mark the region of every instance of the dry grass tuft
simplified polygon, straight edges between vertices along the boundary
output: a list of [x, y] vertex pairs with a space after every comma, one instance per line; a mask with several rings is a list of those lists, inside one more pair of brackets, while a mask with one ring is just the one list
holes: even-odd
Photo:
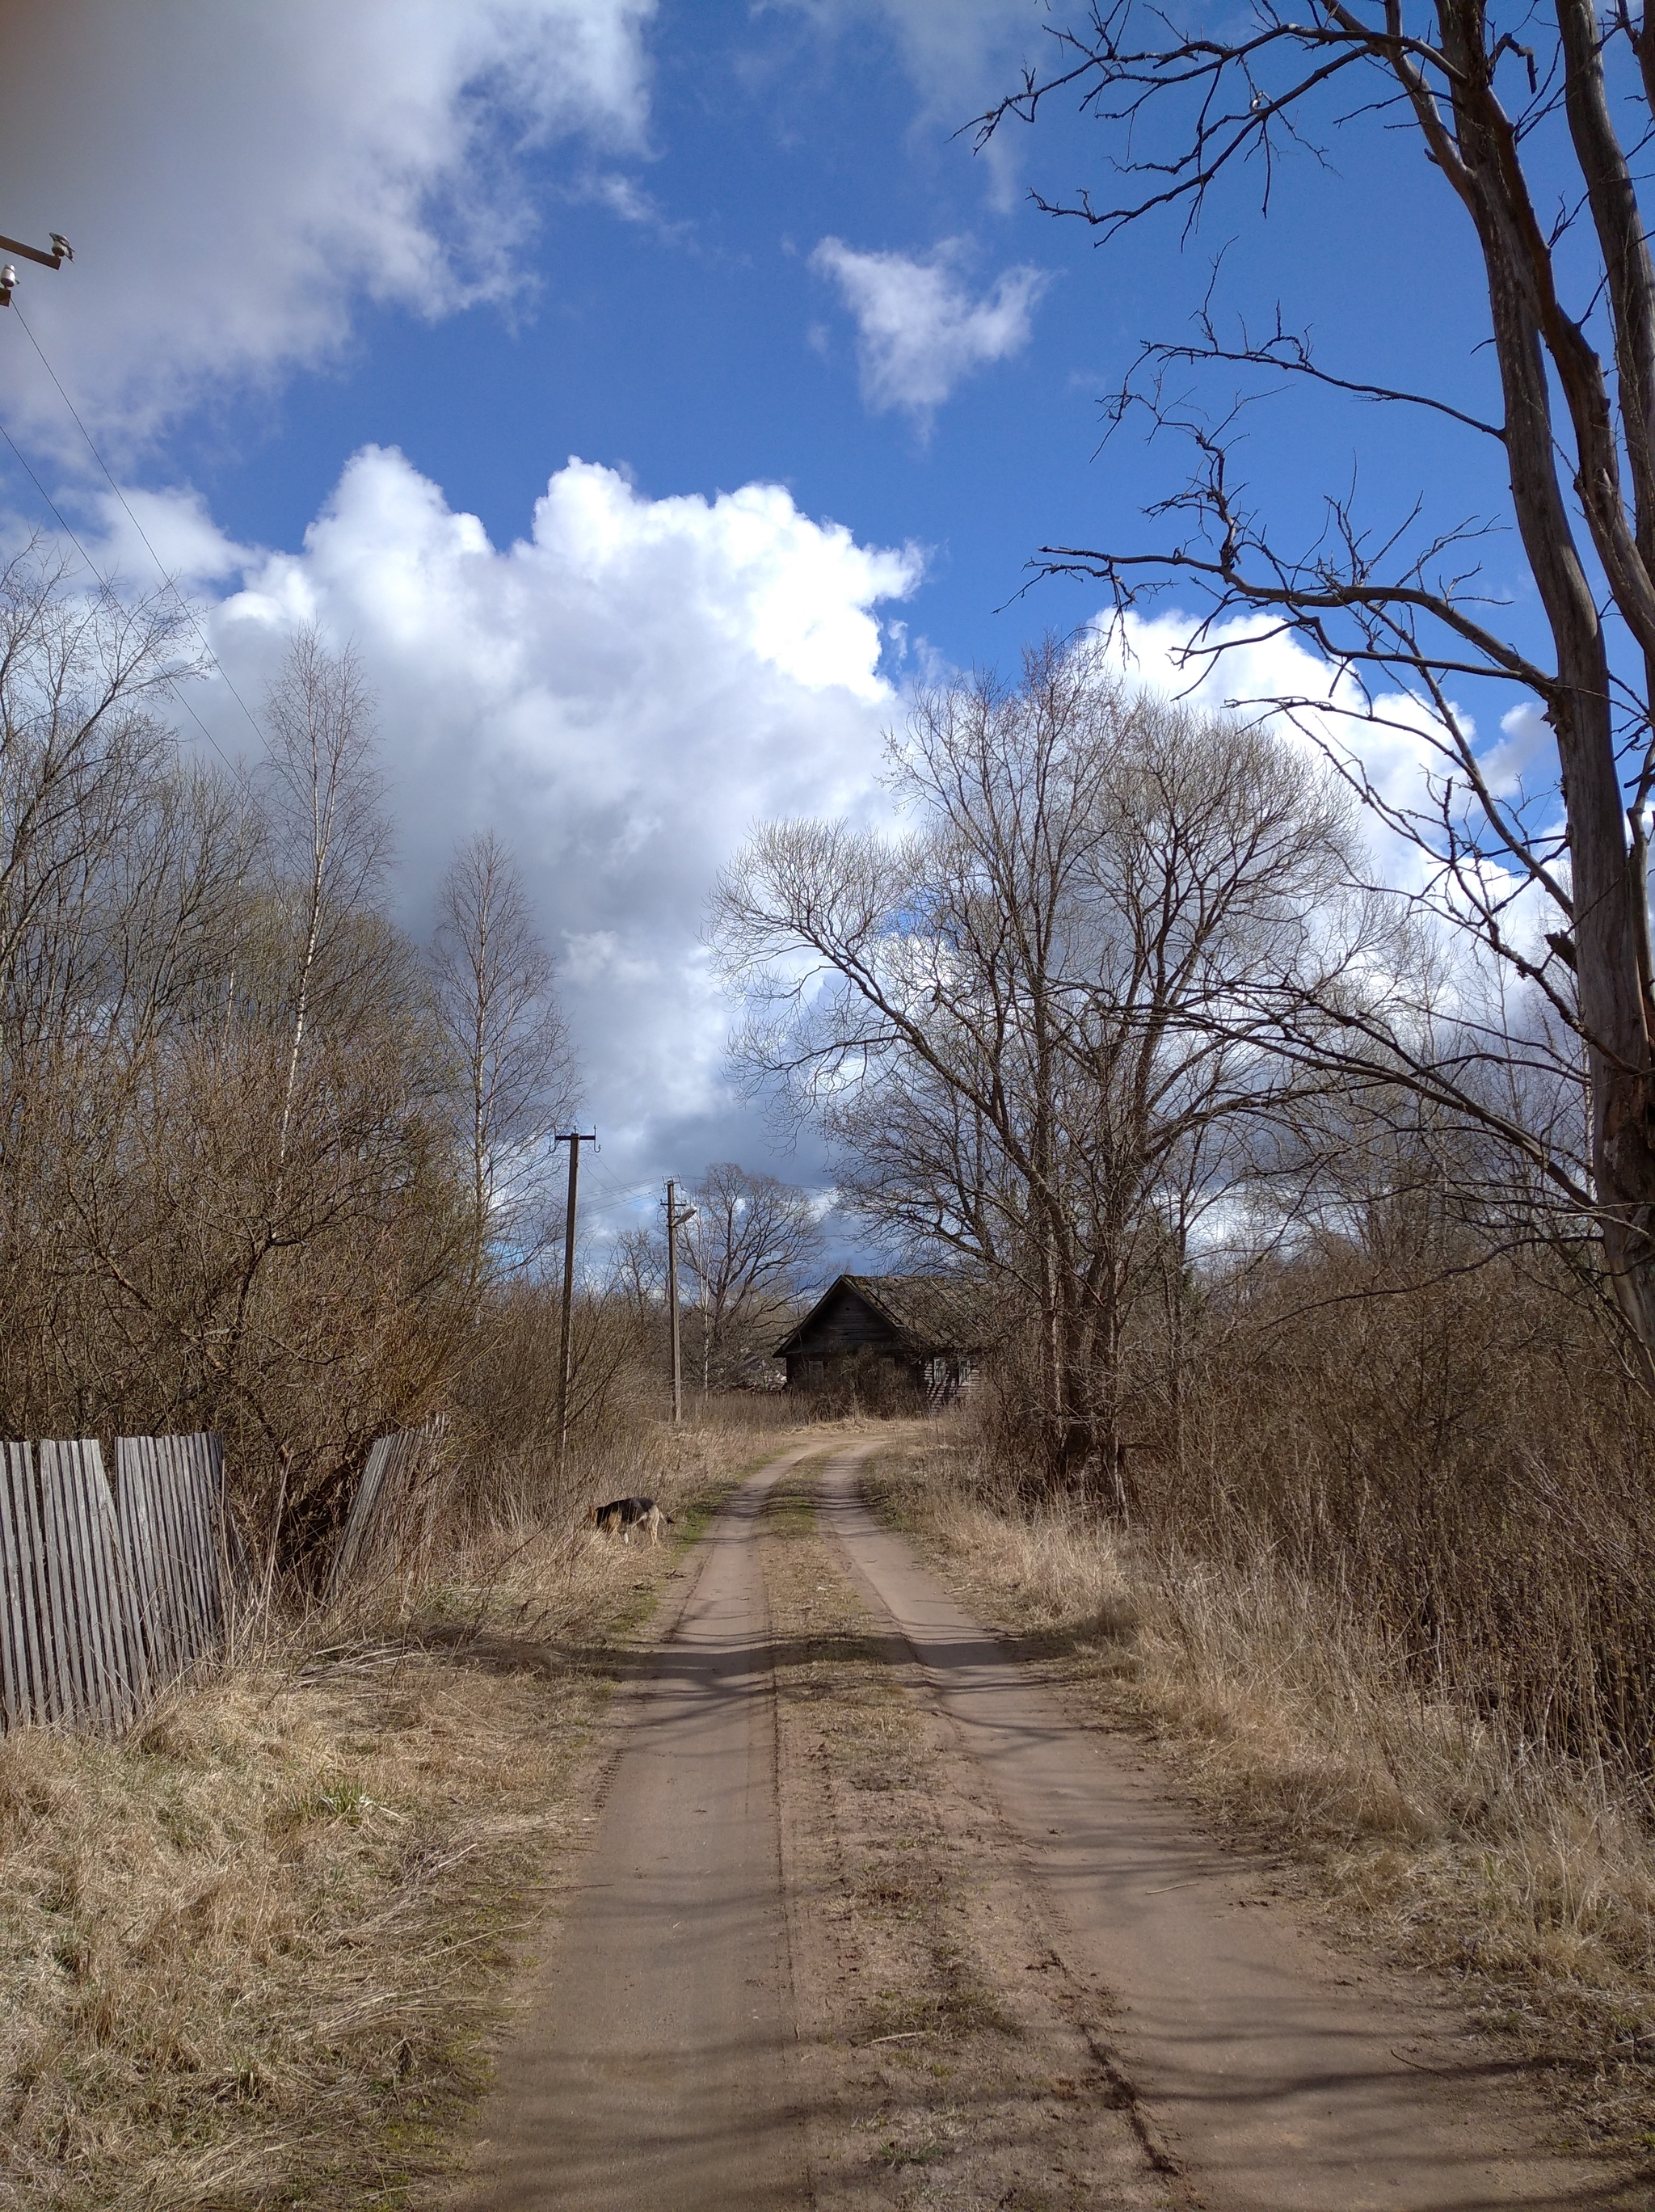
[[[400, 1621], [391, 1589], [247, 1650], [221, 1676], [185, 1687], [122, 1741], [29, 1731], [0, 1741], [0, 2204], [23, 2207], [354, 2207], [403, 2203], [419, 2179], [439, 2172], [490, 2069], [490, 2036], [508, 2002], [516, 1949], [583, 1836], [592, 1800], [603, 1703], [669, 1575], [675, 1553], [526, 1525], [478, 1532]], [[651, 1473], [684, 1532], [753, 1448], [737, 1437], [673, 1443]]]
[[1619, 2144], [1655, 2148], [1655, 1838], [1648, 1796], [1631, 1775], [1571, 1759], [1506, 1731], [1443, 1691], [1423, 1691], [1394, 1650], [1334, 1595], [1265, 1555], [1231, 1565], [1115, 1536], [1094, 1519], [1052, 1505], [1034, 1515], [976, 1489], [960, 1448], [926, 1443], [882, 1461], [868, 1486], [886, 1512], [908, 1528], [982, 1614], [1049, 1664], [1064, 1692], [1151, 1735], [1206, 1813], [1291, 1851], [1313, 1873], [1321, 1890], [1394, 1957], [1458, 1975], [1486, 2026], [1516, 2036], [1601, 2135]]

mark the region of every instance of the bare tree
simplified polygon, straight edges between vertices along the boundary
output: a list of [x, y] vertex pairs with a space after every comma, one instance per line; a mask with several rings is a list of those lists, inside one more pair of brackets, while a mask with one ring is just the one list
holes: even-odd
[[[1158, 546], [1045, 547], [1046, 566], [1104, 579], [1120, 611], [1172, 582], [1203, 591], [1208, 611], [1192, 653], [1222, 649], [1215, 625], [1240, 611], [1297, 633], [1362, 690], [1364, 717], [1378, 716], [1375, 686], [1400, 683], [1425, 709], [1442, 768], [1419, 807], [1388, 805], [1348, 760], [1363, 796], [1432, 855], [1444, 904], [1537, 993], [1579, 1042], [1590, 1085], [1589, 1181], [1531, 1139], [1547, 1173], [1597, 1222], [1619, 1309], [1646, 1352], [1655, 1343], [1655, 988], [1652, 978], [1646, 863], [1655, 753], [1655, 283], [1634, 170], [1655, 114], [1655, 36], [1622, 9], [1600, 15], [1585, 0], [1561, 0], [1504, 28], [1481, 0], [1439, 0], [1409, 16], [1397, 0], [1312, 0], [1288, 15], [1261, 0], [1234, 22], [1124, 0], [1056, 36], [1054, 64], [979, 119], [982, 139], [1066, 93], [1106, 127], [1120, 194], [1040, 204], [1108, 236], [1162, 211], [1194, 224], [1215, 193], [1250, 166], [1264, 187], [1293, 151], [1315, 153], [1319, 124], [1339, 123], [1341, 167], [1360, 161], [1361, 128], [1407, 129], [1469, 218], [1482, 263], [1498, 404], [1483, 416], [1434, 392], [1394, 390], [1329, 368], [1277, 310], [1222, 324], [1209, 295], [1189, 342], [1151, 344], [1119, 393], [1116, 420], [1138, 410], [1191, 442], [1192, 472], [1155, 511], [1175, 526]], [[1370, 532], [1348, 495], [1333, 494], [1314, 542], [1291, 546], [1252, 503], [1235, 447], [1254, 372], [1361, 401], [1419, 407], [1500, 453], [1518, 536], [1551, 641], [1549, 658], [1536, 658], [1480, 577], [1476, 530], [1434, 520], [1424, 494], [1412, 522]], [[1494, 788], [1452, 695], [1462, 684], [1486, 680], [1539, 702], [1557, 742], [1567, 834], [1548, 835], [1550, 809]], [[1446, 1082], [1426, 1057], [1410, 1073], [1428, 1091], [1475, 1117], [1480, 1092]], [[1186, 392], [1189, 371], [1221, 373], [1226, 393], [1208, 407]], [[1550, 909], [1532, 938], [1513, 915], [1523, 890]], [[1325, 712], [1325, 702], [1283, 699], [1288, 710]]]
[[924, 826], [900, 842], [834, 823], [786, 822], [761, 830], [719, 883], [714, 938], [750, 1009], [737, 1050], [755, 1079], [775, 1082], [846, 1148], [861, 1203], [906, 1240], [948, 1249], [1015, 1291], [1034, 1326], [1040, 1370], [1035, 1437], [1056, 1472], [1123, 1503], [1125, 1364], [1129, 1327], [1144, 1284], [1180, 1261], [1199, 1211], [1234, 1186], [1253, 1136], [1322, 1078], [1283, 1057], [1251, 1011], [1249, 980], [1266, 971], [1294, 1001], [1364, 994], [1366, 971], [1393, 936], [1371, 903], [1345, 890], [1353, 861], [1345, 799], [1305, 752], [1125, 694], [1095, 646], [1033, 653], [1015, 689], [979, 679], [921, 696], [892, 759], [893, 782]]
[[489, 1249], [539, 1248], [531, 1217], [545, 1194], [551, 1136], [575, 1104], [577, 1092], [569, 1034], [554, 994], [552, 959], [537, 932], [518, 873], [505, 845], [490, 831], [473, 836], [461, 846], [438, 889], [438, 922], [430, 957], [437, 1018], [462, 1101], [463, 1145], [470, 1184], [479, 1285]]
[[664, 1236], [646, 1227], [636, 1225], [621, 1232], [614, 1241], [609, 1285], [609, 1294], [619, 1300], [631, 1315], [641, 1322], [660, 1309], [665, 1294], [665, 1250]]
[[330, 654], [313, 626], [295, 635], [267, 700], [268, 769], [276, 801], [275, 817], [281, 896], [297, 905], [289, 1054], [276, 1146], [276, 1193], [287, 1155], [306, 1040], [317, 991], [329, 974], [329, 955], [341, 934], [352, 933], [359, 910], [378, 885], [389, 856], [389, 832], [382, 810], [373, 706], [353, 651]]
[[695, 1213], [682, 1234], [694, 1292], [704, 1389], [737, 1382], [767, 1354], [767, 1340], [820, 1255], [822, 1236], [809, 1192], [726, 1162], [710, 1166], [689, 1193]]
[[[189, 672], [175, 647], [181, 616], [89, 590], [36, 550], [0, 570], [0, 1405], [12, 1435], [209, 1427], [225, 1431], [239, 1510], [293, 1556], [328, 1543], [340, 1491], [373, 1434], [489, 1388], [498, 1343], [522, 1336], [502, 1295], [478, 1329], [476, 1182], [470, 1143], [456, 1144], [451, 1042], [440, 1036], [429, 975], [381, 906], [385, 845], [369, 703], [355, 669], [301, 636], [272, 695], [270, 758], [246, 778], [183, 757], [160, 711], [160, 693]], [[580, 1336], [582, 1407], [606, 1404], [631, 1340], [601, 1312]], [[521, 979], [533, 948], [513, 956], [485, 866], [482, 900], [494, 974]], [[491, 1000], [483, 1038], [509, 1045], [512, 1018]], [[498, 1096], [482, 1111], [483, 1135], [510, 1132]]]
[[9, 1024], [13, 1066], [36, 1044], [58, 1036], [76, 1001], [91, 1003], [88, 948], [108, 906], [107, 868], [117, 854], [138, 850], [130, 822], [173, 756], [170, 735], [155, 714], [157, 701], [189, 668], [177, 651], [184, 617], [151, 600], [127, 605], [109, 591], [81, 592], [66, 565], [30, 545], [0, 568], [0, 1018]]
[[427, 1402], [452, 1356], [458, 1193], [428, 1077], [436, 1055], [413, 957], [375, 904], [371, 834], [352, 868], [349, 744], [312, 777], [290, 743], [274, 775], [245, 779], [181, 756], [161, 713], [161, 695], [191, 672], [178, 648], [184, 614], [91, 588], [34, 548], [0, 571], [0, 1394], [11, 1433], [215, 1425], [229, 1432], [244, 1505], [284, 1450], [298, 1466], [294, 1495], [325, 1496], [361, 1426]]
[[136, 989], [148, 906], [142, 888], [122, 876], [143, 872], [155, 789], [167, 781], [174, 750], [155, 709], [167, 685], [188, 669], [177, 651], [182, 620], [172, 609], [82, 587], [67, 563], [31, 544], [0, 568], [0, 1299], [8, 1316], [5, 1393], [16, 1408], [41, 1404], [86, 1273], [65, 1184], [98, 1146], [93, 1121], [109, 1099], [101, 1068], [130, 1049], [132, 1005], [122, 1000], [122, 965]]

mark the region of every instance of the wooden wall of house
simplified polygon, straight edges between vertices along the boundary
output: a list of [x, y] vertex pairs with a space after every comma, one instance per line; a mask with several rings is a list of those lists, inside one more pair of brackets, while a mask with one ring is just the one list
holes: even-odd
[[868, 1412], [906, 1412], [923, 1405], [927, 1400], [926, 1364], [876, 1345], [813, 1354], [790, 1353], [786, 1358], [788, 1389], [807, 1396], [856, 1402]]
[[899, 1341], [888, 1323], [874, 1312], [858, 1295], [846, 1288], [837, 1295], [795, 1343], [795, 1352], [804, 1356], [819, 1358], [876, 1346], [896, 1352]]

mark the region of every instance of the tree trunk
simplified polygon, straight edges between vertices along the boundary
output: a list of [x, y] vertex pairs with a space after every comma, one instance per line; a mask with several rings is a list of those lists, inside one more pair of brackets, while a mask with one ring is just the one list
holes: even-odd
[[1578, 487], [1590, 516], [1606, 501], [1591, 483], [1596, 415], [1591, 392], [1569, 374], [1579, 335], [1562, 315], [1550, 288], [1550, 262], [1514, 168], [1508, 128], [1491, 117], [1483, 20], [1475, 0], [1441, 0], [1443, 47], [1462, 71], [1456, 102], [1457, 143], [1464, 167], [1458, 186], [1477, 228], [1488, 277], [1492, 325], [1505, 402], [1505, 435], [1515, 516], [1555, 646], [1557, 683], [1548, 712], [1558, 744], [1571, 862], [1576, 972], [1591, 1095], [1591, 1162], [1605, 1257], [1619, 1307], [1647, 1354], [1655, 1349], [1655, 1151], [1652, 1147], [1650, 1040], [1640, 950], [1648, 937], [1646, 890], [1628, 844], [1615, 739], [1609, 653], [1594, 593], [1579, 554], [1558, 471], [1545, 356], [1549, 347], [1568, 395], [1583, 479]]

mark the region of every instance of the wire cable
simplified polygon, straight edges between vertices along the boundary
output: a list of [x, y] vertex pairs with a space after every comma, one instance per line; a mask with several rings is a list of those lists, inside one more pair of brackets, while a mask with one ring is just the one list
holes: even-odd
[[657, 1204], [661, 1204], [658, 1184], [651, 1180], [639, 1180], [624, 1184], [600, 1166], [592, 1170], [594, 1179], [607, 1195], [601, 1200], [591, 1201], [594, 1210], [600, 1206], [612, 1207], [622, 1205], [638, 1205], [653, 1196]]
[[[40, 497], [103, 591], [110, 593], [112, 587], [76, 535], [3, 424], [0, 421], [0, 435], [36, 489]], [[173, 678], [166, 678], [167, 687], [177, 703], [183, 707], [227, 769], [235, 774], [236, 767]]]
[[615, 1211], [623, 1207], [640, 1209], [641, 1201], [648, 1195], [648, 1186], [640, 1190], [596, 1200], [581, 1201], [579, 1210], [582, 1215]]
[[207, 639], [194, 611], [165, 569], [155, 549], [52, 366], [14, 298], [10, 306], [93, 456], [153, 561], [164, 587], [170, 591], [188, 619], [209, 660], [239, 706], [256, 737], [264, 744], [264, 733]]

